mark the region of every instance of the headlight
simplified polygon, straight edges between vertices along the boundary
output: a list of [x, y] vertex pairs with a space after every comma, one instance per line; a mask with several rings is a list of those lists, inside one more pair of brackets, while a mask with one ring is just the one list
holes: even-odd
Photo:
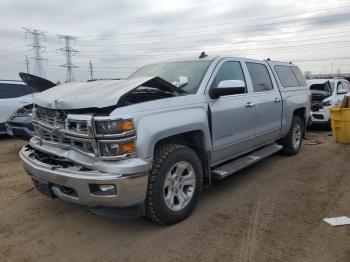
[[131, 118], [122, 118], [102, 117], [94, 117], [94, 123], [95, 135], [97, 139], [98, 147], [99, 154], [101, 158], [107, 160], [122, 159], [135, 156], [135, 137], [136, 139], [135, 132], [136, 134], [134, 123]]
[[29, 105], [28, 105], [21, 108], [17, 110], [18, 111], [14, 114], [21, 115], [32, 115], [33, 108], [33, 104]]
[[95, 129], [96, 135], [98, 135], [105, 136], [103, 135], [111, 136], [121, 134], [126, 134], [133, 133], [134, 131], [134, 125], [132, 120], [130, 119], [107, 120], [98, 120], [96, 117], [95, 124]]
[[100, 156], [103, 158], [115, 158], [129, 156], [133, 156], [135, 153], [135, 146], [134, 141], [129, 139], [127, 141], [125, 138], [125, 141], [112, 141], [114, 140], [108, 141], [101, 141], [99, 142], [99, 146]]
[[324, 103], [323, 101], [323, 106], [331, 106], [332, 105], [332, 101], [325, 101]]

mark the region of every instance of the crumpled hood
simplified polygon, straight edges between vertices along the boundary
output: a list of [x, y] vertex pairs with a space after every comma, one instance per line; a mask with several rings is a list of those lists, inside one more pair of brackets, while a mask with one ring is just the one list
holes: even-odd
[[142, 85], [147, 86], [152, 86], [166, 91], [183, 93], [183, 91], [170, 83], [158, 77], [143, 77], [124, 80], [110, 80], [81, 83], [65, 83], [38, 94], [34, 95], [34, 103], [42, 107], [60, 109], [78, 109], [95, 107], [98, 108], [102, 108], [116, 105], [121, 96], [134, 89]]

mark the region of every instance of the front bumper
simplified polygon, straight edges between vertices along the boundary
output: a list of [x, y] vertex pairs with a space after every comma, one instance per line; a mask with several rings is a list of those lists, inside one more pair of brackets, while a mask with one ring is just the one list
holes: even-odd
[[325, 108], [321, 109], [317, 110], [319, 111], [314, 111], [310, 112], [310, 120], [311, 124], [317, 124], [328, 123], [330, 119], [330, 112], [328, 108]]
[[[45, 163], [39, 160], [35, 153], [35, 149], [28, 145], [20, 150], [20, 156], [23, 162], [25, 169], [33, 179], [49, 183], [53, 194], [59, 198], [68, 201], [92, 208], [112, 207], [117, 208], [128, 208], [134, 206], [139, 206], [144, 202], [146, 195], [148, 176], [147, 170], [133, 174], [119, 174], [99, 171], [85, 168], [76, 164], [67, 167]], [[109, 185], [115, 185], [117, 194], [113, 195], [96, 195], [91, 192], [90, 185], [100, 185], [98, 184]], [[69, 188], [75, 190], [75, 194], [66, 193], [68, 191], [61, 188]]]
[[32, 124], [32, 120], [31, 116], [27, 115], [23, 116], [17, 115], [12, 115], [8, 120], [6, 124], [6, 128], [10, 128], [13, 132], [12, 133], [14, 134], [9, 134], [7, 135], [12, 135], [15, 137], [21, 138], [27, 140], [29, 140], [33, 135], [34, 128]]
[[[6, 123], [6, 128], [10, 128], [12, 131], [14, 137], [20, 138], [25, 140], [29, 140], [33, 135], [33, 130], [32, 130], [28, 127], [24, 127], [16, 126], [10, 123]], [[7, 133], [9, 134], [7, 135], [13, 135], [11, 134]]]

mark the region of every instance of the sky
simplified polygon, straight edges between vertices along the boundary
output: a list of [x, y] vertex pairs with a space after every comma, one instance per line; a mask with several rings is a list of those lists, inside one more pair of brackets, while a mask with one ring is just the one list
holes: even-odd
[[65, 56], [57, 50], [64, 47], [65, 43], [59, 40], [58, 34], [74, 36], [78, 39], [70, 43], [75, 52], [72, 59], [77, 68], [73, 69], [76, 81], [85, 81], [90, 78], [89, 61], [91, 60], [94, 78], [113, 78], [126, 77], [137, 69], [145, 64], [178, 57], [197, 57], [202, 50], [211, 55], [221, 55], [285, 61], [292, 61], [300, 66], [303, 72], [309, 71], [313, 73], [350, 72], [350, 0], [282, 0], [179, 0], [173, 1], [145, 0], [91, 1], [65, 0], [56, 1], [46, 0], [0, 0], [1, 11], [0, 22], [0, 79], [18, 79], [18, 73], [26, 70], [26, 55], [29, 60], [29, 72], [34, 73], [33, 49], [31, 51], [32, 37], [21, 27], [40, 30], [45, 36], [40, 37], [42, 47], [41, 56], [47, 59], [42, 61], [46, 79], [64, 82], [66, 77]]

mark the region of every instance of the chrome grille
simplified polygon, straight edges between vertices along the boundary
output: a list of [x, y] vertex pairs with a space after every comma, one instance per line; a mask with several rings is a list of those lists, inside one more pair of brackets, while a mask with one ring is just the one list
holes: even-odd
[[81, 152], [93, 155], [97, 155], [96, 142], [93, 135], [92, 122], [92, 116], [88, 115], [70, 114], [63, 110], [50, 109], [37, 106], [33, 112], [33, 123], [35, 131], [35, 136], [43, 142], [54, 144], [58, 147], [68, 149], [72, 148]]
[[70, 115], [69, 113], [62, 110], [50, 109], [37, 106], [35, 109], [35, 116], [33, 122], [34, 123], [45, 127], [51, 129], [51, 128], [60, 130], [61, 132], [82, 137], [89, 138], [93, 138], [92, 127], [91, 121], [92, 117], [91, 115]]
[[72, 148], [81, 152], [89, 154], [95, 156], [97, 154], [96, 143], [94, 139], [87, 139], [70, 136], [62, 133], [54, 129], [50, 130], [36, 124], [34, 124], [35, 136], [43, 142], [48, 142], [46, 143], [54, 144], [62, 148], [68, 149]]
[[65, 127], [65, 123], [66, 115], [64, 112], [56, 110], [43, 108], [41, 107], [36, 107], [36, 120], [41, 122], [46, 125], [58, 128], [63, 128]]

